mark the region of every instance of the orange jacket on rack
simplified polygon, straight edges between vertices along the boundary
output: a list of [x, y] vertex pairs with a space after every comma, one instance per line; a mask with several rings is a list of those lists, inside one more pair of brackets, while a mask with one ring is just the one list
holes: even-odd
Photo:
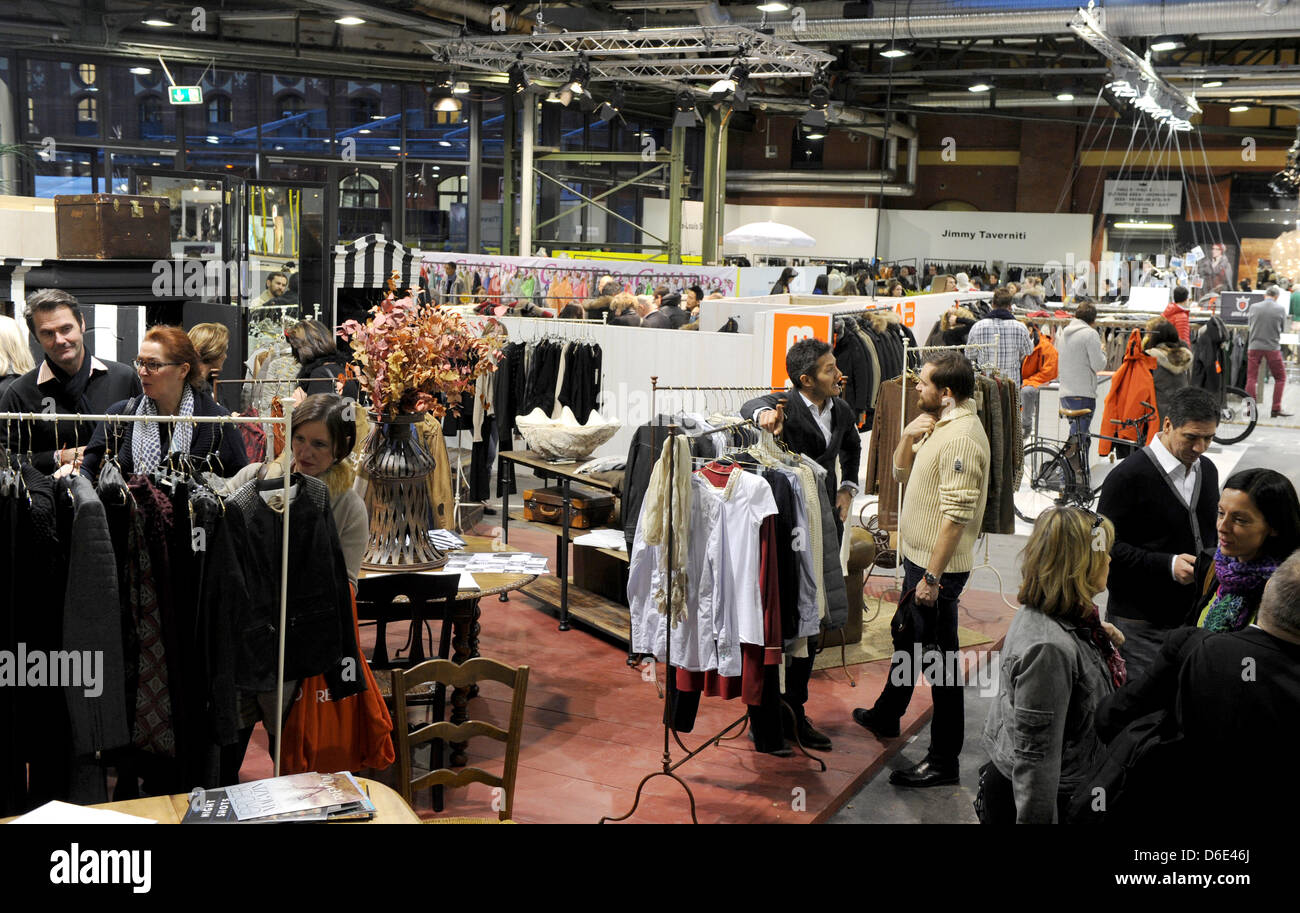
[[[1157, 365], [1156, 359], [1144, 353], [1141, 343], [1141, 332], [1134, 328], [1129, 338], [1123, 363], [1113, 376], [1110, 390], [1105, 400], [1101, 434], [1134, 441], [1139, 446], [1144, 446], [1159, 428], [1158, 417], [1151, 420], [1147, 427], [1148, 437], [1138, 442], [1138, 430], [1133, 427], [1122, 428], [1111, 424], [1111, 420], [1126, 420], [1140, 417], [1149, 411], [1141, 403], [1145, 401], [1155, 407], [1155, 392], [1153, 371]], [[1108, 440], [1099, 440], [1098, 456], [1106, 456], [1111, 452], [1112, 442]]]
[[1059, 360], [1057, 351], [1049, 338], [1040, 332], [1037, 344], [1028, 356], [1023, 360], [1021, 369], [1022, 385], [1038, 387], [1057, 378], [1059, 373], [1058, 364]]

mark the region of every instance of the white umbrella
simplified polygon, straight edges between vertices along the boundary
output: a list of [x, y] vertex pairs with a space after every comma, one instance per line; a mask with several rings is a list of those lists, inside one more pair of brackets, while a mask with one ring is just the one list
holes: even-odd
[[811, 247], [816, 244], [816, 240], [802, 231], [790, 226], [770, 221], [762, 221], [743, 225], [724, 235], [724, 242], [736, 245], [745, 245], [753, 247]]

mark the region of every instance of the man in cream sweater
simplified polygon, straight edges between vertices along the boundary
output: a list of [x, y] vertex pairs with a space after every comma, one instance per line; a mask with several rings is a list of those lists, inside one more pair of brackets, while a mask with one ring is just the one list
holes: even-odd
[[[958, 649], [957, 601], [973, 566], [973, 549], [982, 523], [988, 487], [990, 447], [974, 403], [975, 379], [971, 363], [958, 351], [937, 352], [923, 364], [917, 388], [922, 414], [904, 428], [893, 457], [895, 479], [905, 483], [899, 530], [904, 560], [904, 592], [916, 589], [910, 617], [905, 625], [894, 624], [894, 654], [887, 682], [874, 707], [853, 710], [856, 722], [881, 737], [897, 737], [916, 682], [933, 661], [916, 661], [930, 651], [943, 651], [943, 671], [956, 667], [952, 656]], [[958, 782], [958, 760], [964, 736], [963, 690], [960, 682], [945, 680], [932, 686], [934, 708], [930, 747], [924, 760], [910, 768], [893, 771], [889, 781], [895, 785], [926, 787]]]

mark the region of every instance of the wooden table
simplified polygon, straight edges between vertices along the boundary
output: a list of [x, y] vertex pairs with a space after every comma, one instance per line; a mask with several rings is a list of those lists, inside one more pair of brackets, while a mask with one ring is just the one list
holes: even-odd
[[[504, 540], [508, 543], [510, 522], [523, 523], [536, 529], [554, 533], [557, 540], [557, 567], [554, 581], [546, 580], [525, 589], [527, 595], [559, 610], [561, 631], [569, 630], [571, 616], [617, 640], [630, 644], [630, 612], [627, 606], [571, 583], [569, 554], [572, 483], [577, 482], [587, 487], [614, 493], [616, 486], [606, 481], [577, 473], [580, 462], [554, 463], [529, 450], [499, 451], [498, 460], [498, 478], [509, 479], [506, 466], [517, 465], [525, 467], [541, 480], [556, 483], [563, 502], [563, 521], [557, 525], [531, 522], [523, 519], [522, 513], [512, 516], [509, 507], [509, 485], [502, 485], [501, 520]], [[622, 563], [629, 561], [627, 553], [606, 549], [595, 550]], [[592, 532], [584, 528], [581, 533]]]
[[[90, 807], [110, 810], [153, 820], [165, 824], [179, 824], [190, 807], [191, 798], [187, 793], [177, 795], [153, 797], [100, 804]], [[376, 816], [369, 821], [329, 822], [339, 824], [420, 824], [420, 819], [396, 791], [382, 783], [358, 777], [357, 781], [367, 792], [376, 809]], [[0, 823], [10, 823], [14, 818], [4, 818]]]
[[[460, 664], [479, 655], [479, 641], [481, 612], [480, 599], [486, 596], [499, 595], [504, 598], [507, 593], [520, 589], [536, 580], [539, 575], [526, 574], [477, 573], [472, 575], [480, 588], [476, 590], [459, 590], [446, 618], [452, 625], [452, 661]], [[452, 690], [450, 722], [458, 725], [468, 719], [467, 710], [468, 700], [478, 694], [477, 684], [466, 688], [456, 688]], [[466, 535], [461, 537], [467, 543], [463, 553], [495, 553], [505, 551], [517, 551], [498, 539]], [[463, 766], [466, 762], [465, 743], [449, 743], [451, 749], [450, 762], [451, 766]], [[389, 573], [413, 573], [396, 567], [389, 571], [361, 570], [360, 577], [364, 578]], [[414, 573], [438, 574], [440, 569]]]

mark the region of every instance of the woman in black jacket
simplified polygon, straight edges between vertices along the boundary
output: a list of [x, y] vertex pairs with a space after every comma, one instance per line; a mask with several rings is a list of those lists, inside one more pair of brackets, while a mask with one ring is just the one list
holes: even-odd
[[[306, 319], [286, 330], [286, 337], [294, 356], [301, 366], [297, 378], [301, 384], [294, 394], [295, 401], [300, 401], [308, 395], [316, 393], [338, 393], [355, 401], [359, 394], [359, 383], [355, 380], [347, 380], [339, 390], [338, 380], [345, 372], [347, 360], [338, 350], [334, 334], [320, 320]], [[335, 381], [333, 388], [323, 381]], [[316, 382], [303, 383], [309, 380]]]
[[[107, 454], [117, 461], [124, 475], [156, 469], [173, 452], [199, 457], [211, 457], [210, 469], [227, 478], [248, 464], [242, 436], [236, 424], [143, 422], [100, 422], [85, 449], [81, 470], [92, 482], [97, 480]], [[112, 415], [186, 416], [220, 416], [230, 414], [205, 391], [202, 362], [190, 338], [179, 327], [155, 326], [146, 333], [135, 363], [145, 395], [116, 402], [105, 411]]]
[[797, 275], [797, 271], [792, 267], [785, 267], [769, 293], [772, 295], [791, 294], [790, 285], [792, 281]]

